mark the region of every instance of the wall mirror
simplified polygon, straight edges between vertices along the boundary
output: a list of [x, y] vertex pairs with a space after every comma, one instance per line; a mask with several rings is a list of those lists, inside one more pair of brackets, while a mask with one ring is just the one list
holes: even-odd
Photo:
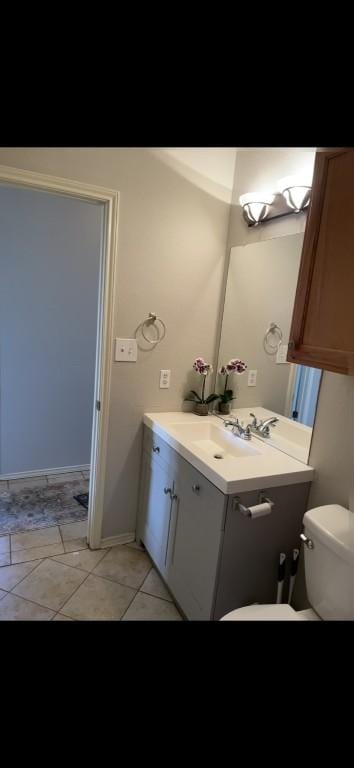
[[[304, 234], [298, 233], [231, 248], [218, 361], [218, 370], [231, 359], [239, 358], [247, 364], [247, 371], [241, 375], [231, 375], [228, 380], [228, 387], [233, 390], [235, 399], [231, 401], [231, 413], [246, 424], [253, 422], [256, 430], [259, 423], [273, 417], [278, 419], [264, 431], [254, 431], [254, 436], [267, 442], [282, 451], [304, 462], [308, 462], [322, 371], [285, 362]], [[216, 392], [223, 392], [225, 377], [218, 374]]]

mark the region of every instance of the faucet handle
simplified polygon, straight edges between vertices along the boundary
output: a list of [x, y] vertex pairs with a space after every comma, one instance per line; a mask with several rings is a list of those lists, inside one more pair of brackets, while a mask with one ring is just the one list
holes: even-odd
[[256, 428], [263, 422], [258, 422], [256, 415], [254, 413], [250, 412], [249, 415], [254, 418], [253, 419], [251, 426]]

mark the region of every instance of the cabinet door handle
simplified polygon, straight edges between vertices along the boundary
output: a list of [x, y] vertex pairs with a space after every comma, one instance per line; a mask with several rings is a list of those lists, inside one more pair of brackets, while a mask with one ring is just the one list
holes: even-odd
[[192, 487], [193, 492], [198, 493], [200, 492], [200, 485], [198, 484], [193, 484]]
[[159, 446], [154, 446], [153, 448], [153, 452], [158, 453], [160, 452], [160, 450]]
[[169, 494], [172, 500], [172, 489], [170, 488], [165, 487], [164, 490], [165, 495], [168, 495]]

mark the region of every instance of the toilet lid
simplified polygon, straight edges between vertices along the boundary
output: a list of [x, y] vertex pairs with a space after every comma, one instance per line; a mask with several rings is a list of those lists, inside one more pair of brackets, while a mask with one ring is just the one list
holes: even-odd
[[219, 620], [224, 621], [236, 621], [241, 620], [252, 621], [257, 620], [302, 621], [306, 621], [306, 618], [287, 604], [268, 604], [264, 605], [252, 605], [237, 609], [228, 613]]

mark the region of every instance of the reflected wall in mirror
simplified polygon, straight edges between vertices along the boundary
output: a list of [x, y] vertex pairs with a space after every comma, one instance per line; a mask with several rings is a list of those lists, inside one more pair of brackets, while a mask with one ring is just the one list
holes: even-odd
[[[287, 348], [302, 248], [303, 234], [298, 233], [231, 248], [218, 362], [218, 369], [232, 358], [238, 357], [247, 363], [247, 371], [242, 376], [235, 376], [230, 384], [234, 390], [235, 399], [232, 403], [232, 413], [247, 423], [264, 421], [274, 415], [279, 420], [271, 425], [264, 435], [254, 428], [254, 434], [270, 444], [304, 462], [308, 462], [312, 433], [322, 372], [317, 369], [294, 365], [286, 361]], [[249, 387], [249, 371], [256, 371], [256, 384]], [[222, 381], [218, 376], [217, 391], [221, 391]], [[273, 323], [276, 327], [266, 335]]]

